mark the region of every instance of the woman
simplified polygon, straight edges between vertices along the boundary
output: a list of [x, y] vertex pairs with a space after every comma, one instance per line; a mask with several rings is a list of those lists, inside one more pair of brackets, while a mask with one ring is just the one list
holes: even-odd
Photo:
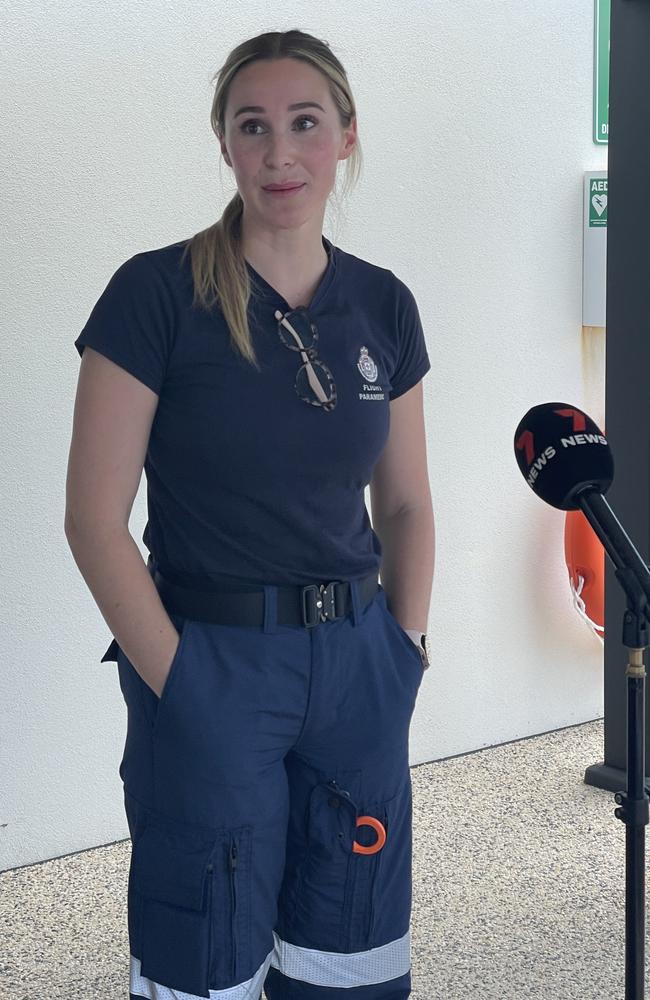
[[[102, 660], [116, 660], [129, 719], [120, 773], [132, 843], [128, 899], [131, 997], [218, 997], [281, 1000], [335, 996], [398, 1000], [410, 995], [411, 813], [408, 731], [426, 660], [424, 640], [432, 579], [434, 532], [425, 453], [421, 379], [430, 367], [415, 297], [393, 272], [346, 253], [322, 235], [323, 216], [339, 160], [359, 157], [355, 109], [345, 71], [326, 43], [297, 30], [262, 34], [237, 46], [219, 73], [211, 118], [225, 161], [234, 170], [238, 191], [217, 223], [186, 241], [135, 254], [115, 271], [75, 343], [82, 356], [67, 483], [66, 534], [76, 561], [114, 637]], [[149, 514], [143, 540], [150, 554], [146, 567], [127, 525], [144, 464]], [[363, 499], [370, 482], [375, 534]]]

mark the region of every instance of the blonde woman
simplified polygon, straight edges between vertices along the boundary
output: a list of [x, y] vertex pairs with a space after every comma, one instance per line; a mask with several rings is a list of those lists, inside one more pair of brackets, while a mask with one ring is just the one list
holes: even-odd
[[[219, 73], [210, 120], [239, 190], [216, 223], [189, 239], [136, 253], [114, 272], [75, 344], [82, 356], [67, 480], [66, 534], [75, 559], [114, 638], [101, 661], [115, 660], [129, 720], [120, 772], [132, 844], [128, 896], [131, 998], [210, 998], [290, 1000], [332, 997], [401, 1000], [411, 992], [410, 946], [412, 806], [408, 751], [409, 725], [427, 661], [425, 638], [433, 569], [434, 531], [426, 463], [421, 380], [430, 366], [415, 298], [395, 273], [336, 247], [321, 231], [339, 161], [360, 159], [355, 106], [344, 69], [326, 43], [298, 30], [265, 33], [234, 48]], [[143, 467], [147, 478], [146, 565], [127, 525]], [[363, 500], [370, 483], [374, 528]]]

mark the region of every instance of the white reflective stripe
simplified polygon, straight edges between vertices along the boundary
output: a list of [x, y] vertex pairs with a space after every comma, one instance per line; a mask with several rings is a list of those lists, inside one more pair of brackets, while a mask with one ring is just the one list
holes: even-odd
[[[204, 997], [174, 989], [157, 983], [140, 975], [141, 960], [131, 955], [130, 960], [130, 991], [134, 996], [145, 998], [149, 1000], [207, 1000]], [[274, 952], [272, 950], [251, 979], [243, 983], [221, 990], [209, 990], [209, 1000], [260, 1000], [263, 984], [269, 969]]]
[[327, 952], [301, 947], [282, 940], [274, 931], [275, 946], [271, 964], [287, 977], [320, 986], [347, 988], [386, 982], [406, 974], [411, 969], [410, 929], [403, 937], [371, 950], [353, 953]]

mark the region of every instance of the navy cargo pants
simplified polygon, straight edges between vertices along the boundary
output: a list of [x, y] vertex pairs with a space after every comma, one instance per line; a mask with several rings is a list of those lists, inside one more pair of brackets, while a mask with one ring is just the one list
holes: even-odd
[[355, 580], [351, 580], [351, 612], [311, 627], [276, 622], [276, 587], [265, 586], [264, 625], [248, 626], [207, 623], [170, 614], [181, 637], [160, 699], [142, 679], [115, 641], [112, 645], [128, 714], [126, 742], [119, 770], [132, 845], [128, 889], [128, 928], [130, 951], [130, 997], [157, 1000], [259, 1000], [263, 986], [269, 1000], [319, 1000], [339, 995], [347, 1000], [404, 1000], [411, 992], [410, 921], [412, 891], [412, 805], [408, 750], [409, 727], [423, 671], [418, 649], [388, 609], [382, 585], [364, 607]]

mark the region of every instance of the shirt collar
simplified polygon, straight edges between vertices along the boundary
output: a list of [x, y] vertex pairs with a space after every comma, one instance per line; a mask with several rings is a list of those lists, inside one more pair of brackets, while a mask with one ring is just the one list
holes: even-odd
[[[251, 296], [262, 301], [264, 304], [276, 306], [284, 312], [290, 311], [291, 308], [285, 298], [262, 277], [252, 266], [249, 262], [245, 261], [251, 280]], [[308, 307], [310, 311], [317, 306], [330, 287], [334, 279], [338, 262], [338, 255], [337, 248], [322, 234], [322, 242], [328, 256], [328, 264], [326, 269]]]

